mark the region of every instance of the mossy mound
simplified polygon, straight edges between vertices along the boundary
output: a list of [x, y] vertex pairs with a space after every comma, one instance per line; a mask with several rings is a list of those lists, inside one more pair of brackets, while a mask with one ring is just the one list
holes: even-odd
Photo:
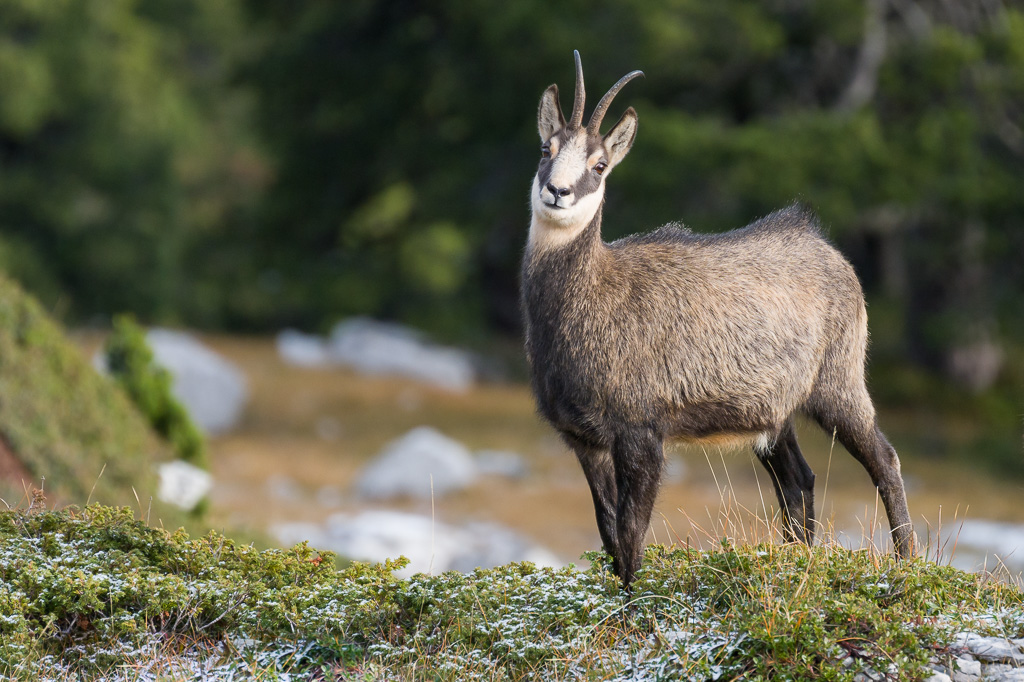
[[831, 542], [811, 549], [801, 545], [723, 545], [714, 551], [650, 546], [629, 596], [607, 569], [607, 556], [592, 552], [588, 570], [539, 568], [527, 562], [463, 573], [397, 579], [392, 572], [402, 561], [373, 566], [356, 563], [338, 571], [332, 556], [301, 544], [289, 550], [258, 551], [214, 532], [198, 538], [150, 527], [136, 520], [131, 510], [91, 506], [85, 509], [2, 511], [0, 520], [0, 675], [10, 679], [232, 679], [457, 680], [810, 680], [855, 680], [863, 669], [876, 671], [872, 678], [924, 679], [931, 659], [944, 655], [955, 633], [966, 629], [1008, 639], [1024, 636], [1024, 597], [1018, 588], [919, 559], [903, 562], [869, 551], [848, 551]]
[[[6, 461], [0, 469], [0, 496], [12, 505], [24, 498], [26, 484], [40, 486], [44, 477], [46, 493], [51, 502], [81, 504], [89, 500], [138, 508], [136, 497], [147, 507], [156, 493], [155, 462], [170, 458], [168, 447], [153, 432], [147, 422], [115, 383], [97, 373], [80, 351], [35, 300], [14, 283], [0, 275], [0, 458]], [[179, 515], [154, 501], [152, 509], [154, 519], [176, 520]]]

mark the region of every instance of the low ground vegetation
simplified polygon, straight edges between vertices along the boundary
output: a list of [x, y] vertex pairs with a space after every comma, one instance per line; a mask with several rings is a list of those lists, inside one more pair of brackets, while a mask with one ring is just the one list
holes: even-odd
[[339, 569], [333, 556], [302, 544], [288, 550], [257, 550], [215, 533], [199, 538], [146, 526], [130, 510], [96, 506], [50, 510], [38, 505], [0, 513], [0, 673], [13, 679], [230, 679], [241, 675], [262, 679], [440, 679], [852, 679], [859, 670], [898, 671], [900, 680], [926, 677], [928, 659], [944, 654], [955, 633], [965, 629], [1007, 637], [1024, 636], [1024, 597], [1018, 586], [919, 559], [900, 564], [875, 550], [850, 551], [828, 542], [814, 548], [769, 543], [737, 545], [727, 540], [713, 551], [650, 546], [631, 595], [622, 591], [603, 554], [590, 554], [590, 568], [541, 569], [524, 562], [486, 570], [398, 579], [391, 573], [403, 560], [373, 566], [358, 563]]

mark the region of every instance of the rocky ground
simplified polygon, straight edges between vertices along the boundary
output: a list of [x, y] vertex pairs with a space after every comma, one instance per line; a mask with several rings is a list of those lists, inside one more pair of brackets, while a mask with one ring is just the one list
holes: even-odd
[[[948, 655], [934, 660], [933, 666], [936, 671], [927, 682], [973, 682], [977, 680], [988, 680], [1002, 682], [1024, 682], [1024, 639], [1008, 639], [993, 637], [985, 637], [975, 633], [964, 632], [957, 635]], [[874, 674], [863, 673], [863, 681], [884, 679]]]

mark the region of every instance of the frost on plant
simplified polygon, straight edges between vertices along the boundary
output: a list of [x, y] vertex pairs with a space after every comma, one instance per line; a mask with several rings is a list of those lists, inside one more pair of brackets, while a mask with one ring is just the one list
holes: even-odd
[[931, 647], [947, 644], [952, 633], [980, 624], [1005, 636], [1024, 636], [1024, 602], [1018, 589], [923, 561], [898, 564], [887, 558], [839, 549], [782, 546], [730, 547], [710, 552], [652, 547], [629, 596], [606, 569], [604, 555], [590, 554], [591, 568], [539, 568], [527, 562], [436, 576], [394, 577], [404, 561], [336, 568], [333, 556], [302, 544], [287, 550], [257, 550], [214, 533], [198, 539], [147, 527], [126, 511], [94, 506], [83, 510], [0, 512], [0, 674], [18, 679], [101, 677], [109, 679], [233, 679], [258, 672], [266, 679], [442, 679], [618, 679], [622, 680], [851, 677], [843, 661], [853, 657], [880, 670], [894, 663], [903, 671], [922, 670]]

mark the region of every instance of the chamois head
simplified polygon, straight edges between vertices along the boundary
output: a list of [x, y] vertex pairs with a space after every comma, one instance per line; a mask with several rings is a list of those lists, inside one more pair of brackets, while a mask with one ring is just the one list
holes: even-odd
[[637, 113], [632, 107], [628, 108], [608, 133], [602, 136], [599, 128], [615, 95], [630, 80], [644, 74], [640, 71], [634, 71], [621, 78], [600, 100], [587, 125], [583, 127], [585, 93], [581, 61], [578, 51], [574, 51], [576, 70], [575, 98], [571, 117], [567, 123], [560, 108], [558, 86], [553, 84], [546, 89], [541, 98], [538, 114], [538, 128], [542, 143], [540, 163], [534, 180], [531, 197], [535, 228], [549, 232], [542, 239], [562, 242], [573, 237], [589, 224], [600, 207], [604, 194], [604, 178], [626, 156], [634, 141], [637, 129]]

